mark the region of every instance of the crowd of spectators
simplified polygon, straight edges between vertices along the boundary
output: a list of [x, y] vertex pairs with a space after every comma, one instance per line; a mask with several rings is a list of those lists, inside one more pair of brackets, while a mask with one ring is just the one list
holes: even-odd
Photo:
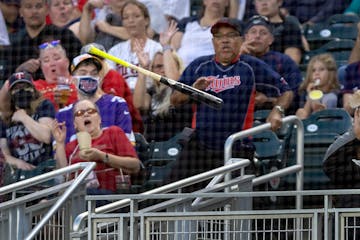
[[[203, 8], [194, 15], [191, 11], [192, 0], [155, 0], [8, 0], [0, 2], [0, 74], [2, 86], [0, 91], [1, 129], [1, 150], [7, 163], [23, 170], [33, 169], [41, 159], [36, 158], [30, 147], [35, 142], [40, 146], [37, 150], [44, 159], [56, 158], [58, 167], [81, 161], [97, 161], [100, 165], [97, 173], [102, 191], [88, 191], [94, 193], [116, 192], [115, 185], [104, 182], [110, 176], [102, 176], [104, 168], [121, 169], [127, 174], [136, 174], [141, 166], [134, 150], [134, 132], [143, 134], [148, 141], [166, 141], [180, 132], [185, 127], [191, 127], [196, 131], [184, 151], [183, 159], [170, 180], [175, 180], [221, 165], [223, 154], [222, 150], [226, 138], [232, 133], [252, 127], [254, 110], [269, 109], [268, 119], [274, 132], [281, 128], [281, 116], [295, 114], [304, 120], [313, 112], [329, 108], [345, 108], [351, 115], [355, 111], [349, 104], [352, 94], [359, 88], [360, 70], [360, 30], [347, 66], [342, 89], [338, 78], [338, 67], [332, 55], [328, 53], [314, 56], [307, 66], [306, 72], [301, 70], [302, 56], [309, 47], [302, 27], [322, 22], [335, 13], [359, 14], [359, 1], [316, 0], [306, 1], [276, 0], [201, 0]], [[221, 110], [215, 110], [147, 77], [142, 74], [114, 62], [86, 53], [91, 45], [132, 64], [207, 92], [223, 99], [224, 105]], [[76, 134], [80, 131], [90, 132], [93, 144], [92, 148], [82, 152], [79, 148]], [[252, 156], [254, 150], [250, 140], [246, 139], [237, 148], [239, 156]], [[309, 99], [309, 93], [315, 89], [323, 93], [322, 100]], [[48, 151], [53, 141], [54, 152]], [[118, 175], [120, 171], [114, 170], [112, 175]], [[205, 162], [214, 159], [212, 165]], [[26, 142], [30, 148], [25, 151]]]

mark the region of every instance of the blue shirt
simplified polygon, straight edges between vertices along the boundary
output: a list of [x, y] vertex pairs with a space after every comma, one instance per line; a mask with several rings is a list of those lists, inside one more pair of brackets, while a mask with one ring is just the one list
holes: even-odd
[[190, 86], [200, 77], [204, 77], [212, 82], [205, 91], [222, 99], [224, 103], [221, 109], [218, 110], [211, 108], [204, 104], [197, 104], [195, 126], [197, 133], [198, 140], [209, 148], [223, 150], [226, 139], [232, 134], [252, 127], [255, 99], [255, 88], [262, 88], [266, 90], [268, 85], [272, 86], [268, 91], [278, 96], [284, 92], [290, 90], [285, 80], [277, 73], [272, 70], [270, 66], [258, 59], [248, 55], [242, 55], [236, 59], [228, 66], [224, 66], [215, 60], [214, 55], [200, 57], [196, 59], [185, 69], [179, 81]]
[[344, 80], [345, 78], [344, 87], [342, 91], [344, 93], [352, 93], [357, 90], [360, 89], [360, 62], [354, 62], [356, 63], [349, 64], [345, 69], [345, 75]]

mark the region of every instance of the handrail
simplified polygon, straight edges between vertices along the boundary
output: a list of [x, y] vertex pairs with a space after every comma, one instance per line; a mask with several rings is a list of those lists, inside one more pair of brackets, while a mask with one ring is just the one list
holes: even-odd
[[[139, 195], [147, 195], [159, 193], [164, 193], [172, 191], [177, 189], [181, 187], [185, 187], [211, 178], [217, 175], [230, 171], [234, 171], [240, 169], [249, 165], [250, 161], [246, 159], [245, 160], [224, 166], [202, 173], [165, 185], [145, 192]], [[130, 204], [131, 200], [129, 199], [123, 199], [97, 208], [93, 211], [96, 213], [103, 213], [115, 210], [126, 205]], [[87, 210], [86, 212], [79, 214], [75, 219], [73, 223], [73, 231], [75, 232], [79, 231], [82, 224], [89, 214]]]
[[[49, 220], [53, 214], [55, 214], [62, 205], [67, 199], [79, 186], [85, 179], [91, 171], [95, 168], [96, 164], [95, 162], [81, 162], [83, 163], [78, 163], [55, 171], [63, 172], [65, 173], [67, 171], [59, 171], [61, 170], [65, 170], [81, 168], [83, 170], [70, 186], [61, 196], [50, 209], [40, 221], [32, 230], [28, 235], [25, 240], [30, 240], [34, 238], [36, 235], [41, 229]], [[71, 166], [75, 166], [75, 168], [73, 167]]]
[[46, 173], [27, 179], [11, 184], [5, 186], [0, 188], [0, 195], [8, 193], [34, 185], [42, 182], [54, 177], [62, 175], [67, 173], [72, 172], [79, 170], [84, 169], [88, 163], [78, 163], [66, 167], [64, 168], [54, 170], [50, 172]]
[[[269, 180], [275, 177], [284, 175], [286, 171], [289, 172], [293, 170], [297, 171], [296, 184], [296, 190], [299, 191], [303, 190], [303, 172], [304, 152], [303, 154], [304, 146], [304, 129], [302, 121], [298, 117], [294, 116], [287, 116], [282, 119], [282, 124], [287, 123], [294, 123], [296, 127], [297, 131], [297, 150], [296, 156], [297, 164], [290, 169], [287, 169], [262, 176], [262, 178], [254, 181], [264, 181], [267, 179]], [[233, 144], [236, 140], [240, 140], [251, 135], [254, 135], [266, 130], [271, 130], [271, 123], [266, 123], [231, 135], [227, 139], [224, 146], [225, 150], [224, 155], [224, 163], [225, 163], [232, 158], [232, 148]], [[302, 202], [302, 198], [299, 194], [296, 198], [296, 205], [297, 209], [301, 209], [303, 204]], [[225, 181], [229, 181], [231, 176], [228, 172], [225, 176]]]

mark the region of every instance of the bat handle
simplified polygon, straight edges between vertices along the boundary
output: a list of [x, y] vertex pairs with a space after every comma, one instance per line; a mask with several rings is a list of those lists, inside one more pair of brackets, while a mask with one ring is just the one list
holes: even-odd
[[182, 83], [163, 77], [160, 77], [160, 82], [171, 87], [172, 88], [178, 91], [188, 95], [190, 98], [198, 102], [202, 102], [211, 107], [217, 109], [221, 109], [221, 108], [223, 104], [223, 100], [222, 99], [215, 96], [199, 90]]

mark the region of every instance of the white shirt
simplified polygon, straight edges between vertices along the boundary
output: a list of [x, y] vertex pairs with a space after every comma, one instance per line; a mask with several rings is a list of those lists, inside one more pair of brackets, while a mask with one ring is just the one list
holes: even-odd
[[201, 27], [198, 21], [194, 21], [186, 24], [185, 31], [182, 38], [180, 47], [177, 52], [180, 57], [183, 61], [184, 67], [188, 66], [192, 61], [201, 56], [211, 55], [214, 54], [214, 50], [212, 42], [212, 35], [210, 31], [211, 27]]
[[157, 0], [162, 4], [160, 4], [163, 10], [165, 15], [173, 16], [179, 20], [190, 16], [190, 0]]
[[[118, 43], [109, 50], [108, 53], [114, 56], [134, 65], [139, 66], [140, 64], [135, 52], [132, 52], [131, 49], [130, 40], [126, 40], [128, 41]], [[112, 61], [107, 60], [110, 67], [114, 69], [122, 75], [125, 79], [132, 92], [134, 90], [138, 76], [138, 73], [134, 70], [127, 68]], [[149, 53], [150, 62], [153, 60], [155, 53], [162, 51], [162, 46], [157, 42], [148, 38], [145, 44], [144, 51], [145, 52]]]
[[0, 10], [0, 45], [2, 46], [6, 46], [10, 45], [9, 37], [7, 29], [3, 16], [2, 12]]

